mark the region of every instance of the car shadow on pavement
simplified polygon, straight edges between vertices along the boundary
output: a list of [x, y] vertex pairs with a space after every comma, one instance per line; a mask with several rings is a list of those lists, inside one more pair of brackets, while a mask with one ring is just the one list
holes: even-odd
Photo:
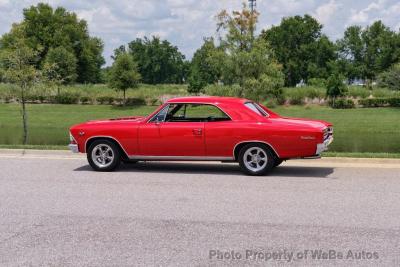
[[[115, 171], [120, 172], [126, 172], [165, 173], [188, 174], [202, 174], [225, 175], [243, 175], [238, 165], [229, 163], [222, 164], [198, 163], [187, 163], [165, 162], [141, 162], [134, 164], [123, 164]], [[268, 176], [271, 177], [300, 177], [323, 178], [329, 178], [328, 176], [333, 173], [334, 169], [329, 167], [313, 167], [281, 166], [274, 169]], [[93, 171], [89, 165], [85, 165], [74, 170], [75, 171]]]

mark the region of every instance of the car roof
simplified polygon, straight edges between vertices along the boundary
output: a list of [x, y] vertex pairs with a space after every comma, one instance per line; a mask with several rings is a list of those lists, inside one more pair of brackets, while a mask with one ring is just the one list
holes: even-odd
[[167, 103], [205, 103], [209, 104], [228, 103], [243, 103], [249, 101], [249, 100], [241, 98], [229, 97], [225, 97], [207, 96], [195, 97], [197, 96], [192, 96], [190, 97], [185, 97], [173, 98], [167, 101]]

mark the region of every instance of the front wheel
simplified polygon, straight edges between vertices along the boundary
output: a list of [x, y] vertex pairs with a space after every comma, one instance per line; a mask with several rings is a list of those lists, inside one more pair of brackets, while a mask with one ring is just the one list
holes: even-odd
[[277, 167], [283, 163], [283, 160], [278, 158], [276, 158], [275, 161], [274, 167]]
[[87, 152], [87, 158], [90, 165], [94, 170], [99, 171], [107, 172], [108, 171], [112, 171], [118, 167], [121, 161], [121, 156], [119, 148], [112, 142], [105, 140], [95, 140], [90, 146]]
[[248, 144], [241, 149], [239, 155], [239, 164], [243, 172], [249, 175], [257, 176], [264, 175], [270, 171], [275, 165], [275, 159], [274, 155], [268, 147], [264, 145], [258, 144]]

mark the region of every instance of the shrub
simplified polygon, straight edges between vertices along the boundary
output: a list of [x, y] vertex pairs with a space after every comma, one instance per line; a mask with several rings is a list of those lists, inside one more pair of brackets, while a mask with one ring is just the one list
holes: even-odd
[[153, 106], [157, 106], [161, 104], [161, 101], [159, 99], [155, 98], [146, 98], [145, 103], [146, 101], [146, 105]]
[[389, 98], [388, 101], [388, 102], [391, 107], [400, 107], [400, 97], [391, 97], [393, 98]]
[[336, 109], [350, 109], [355, 108], [355, 104], [353, 100], [351, 99], [339, 98], [337, 99], [333, 99], [329, 101], [329, 105], [333, 108]]
[[301, 94], [294, 94], [296, 95], [292, 95], [289, 99], [289, 103], [292, 105], [303, 105], [305, 104], [305, 100]]
[[325, 90], [324, 88], [305, 86], [307, 87], [293, 88], [284, 88], [284, 94], [287, 99], [289, 99], [289, 103], [291, 98], [295, 102], [299, 102], [296, 100], [302, 99], [301, 102], [304, 102], [306, 98], [313, 99], [317, 98], [320, 99], [325, 97]]
[[263, 102], [262, 104], [267, 107], [270, 108], [274, 108], [278, 105], [278, 101], [276, 99], [270, 98], [272, 99], [269, 99]]
[[79, 101], [79, 95], [77, 94], [61, 93], [60, 95], [56, 95], [55, 98], [55, 102], [59, 104], [77, 104]]
[[373, 90], [372, 91], [372, 95], [376, 98], [385, 98], [390, 97], [392, 96], [394, 92], [386, 88], [378, 88]]
[[329, 97], [335, 98], [337, 97], [344, 96], [345, 95], [347, 91], [347, 87], [343, 82], [345, 78], [344, 77], [344, 76], [336, 74], [333, 74], [328, 78], [327, 83], [327, 90], [326, 95]]
[[359, 104], [363, 106], [364, 107], [381, 107], [388, 106], [389, 104], [388, 98], [366, 98], [368, 99], [363, 99], [359, 100]]
[[106, 104], [110, 105], [113, 104], [114, 100], [115, 100], [114, 97], [110, 96], [104, 96], [96, 98], [96, 102], [100, 104]]
[[128, 106], [133, 106], [146, 105], [146, 103], [144, 99], [140, 98], [127, 98], [125, 101], [125, 105]]
[[370, 96], [371, 93], [372, 92], [364, 87], [358, 86], [350, 86], [349, 88], [348, 95], [353, 97], [356, 98], [366, 98]]
[[307, 85], [315, 87], [326, 87], [327, 83], [326, 79], [320, 78], [312, 78], [308, 80]]
[[215, 84], [211, 84], [213, 85], [209, 85], [204, 88], [204, 91], [206, 95], [215, 96], [240, 96], [240, 87], [237, 85], [228, 86]]
[[378, 80], [378, 85], [382, 87], [386, 87], [390, 89], [391, 90], [400, 90], [400, 64], [396, 64], [391, 67], [388, 71], [386, 71], [379, 75]]
[[87, 96], [84, 96], [80, 98], [81, 105], [82, 104], [92, 104], [93, 102], [91, 98]]
[[290, 88], [292, 89], [288, 89], [285, 93], [286, 97], [291, 105], [303, 105], [305, 102], [305, 91], [300, 89], [301, 88]]
[[323, 98], [325, 97], [325, 93], [323, 92], [323, 88], [311, 87], [303, 87], [305, 88], [300, 88], [300, 90], [304, 90], [305, 92], [305, 96], [311, 99], [318, 98]]

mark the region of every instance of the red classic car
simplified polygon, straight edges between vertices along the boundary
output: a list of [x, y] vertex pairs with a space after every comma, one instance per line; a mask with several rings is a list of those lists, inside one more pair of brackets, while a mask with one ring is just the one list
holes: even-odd
[[152, 161], [169, 160], [238, 162], [242, 170], [248, 175], [263, 175], [286, 160], [294, 158], [307, 158], [320, 157], [321, 153], [326, 150], [333, 139], [333, 131], [332, 124], [322, 121], [282, 117], [262, 105], [246, 99], [222, 97], [185, 97], [172, 99], [168, 101], [147, 117], [131, 117], [91, 121], [73, 126], [70, 130], [70, 149], [74, 152], [87, 153], [88, 162], [95, 171], [112, 171], [122, 162]]

